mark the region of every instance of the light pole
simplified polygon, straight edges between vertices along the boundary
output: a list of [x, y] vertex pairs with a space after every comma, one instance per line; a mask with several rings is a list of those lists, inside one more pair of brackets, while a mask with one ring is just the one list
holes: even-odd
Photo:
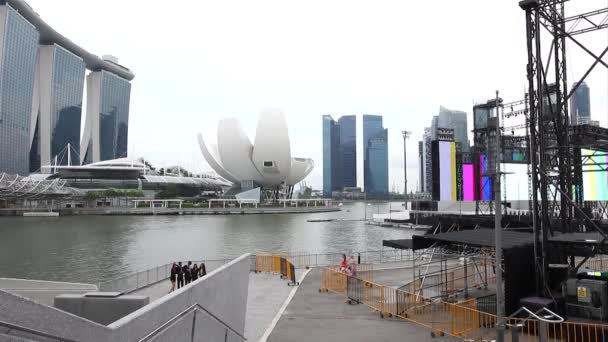
[[501, 160], [501, 140], [499, 91], [497, 89], [496, 94], [496, 145], [494, 153], [495, 170], [494, 179], [495, 223], [495, 250], [496, 284], [497, 314], [497, 342], [504, 342], [505, 328], [505, 315], [504, 296], [502, 280], [502, 227], [501, 223], [502, 217], [500, 180], [501, 174], [500, 166]]
[[407, 177], [406, 148], [406, 142], [409, 137], [411, 133], [411, 132], [403, 130], [402, 133], [403, 139], [404, 159], [404, 196], [405, 208], [403, 209], [407, 210]]

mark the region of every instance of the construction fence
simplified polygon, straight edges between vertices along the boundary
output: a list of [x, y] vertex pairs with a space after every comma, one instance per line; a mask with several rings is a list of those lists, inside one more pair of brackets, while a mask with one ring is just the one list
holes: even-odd
[[[496, 330], [497, 316], [481, 307], [491, 305], [487, 302], [481, 302], [476, 299], [471, 299], [455, 302], [450, 302], [426, 297], [420, 294], [378, 284], [371, 281], [355, 278], [331, 268], [323, 268], [322, 273], [321, 285], [319, 291], [330, 291], [343, 296], [351, 303], [358, 303], [366, 305], [383, 317], [396, 317], [416, 323], [431, 329], [432, 336], [443, 335], [449, 335], [469, 340], [479, 341], [496, 339]], [[505, 337], [506, 341], [526, 341], [593, 342], [608, 341], [608, 325], [572, 322], [563, 322], [555, 323], [526, 318], [508, 318], [506, 322], [506, 330]]]

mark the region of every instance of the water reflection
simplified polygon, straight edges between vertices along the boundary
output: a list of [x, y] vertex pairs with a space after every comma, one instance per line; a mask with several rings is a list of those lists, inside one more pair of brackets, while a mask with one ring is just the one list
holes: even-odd
[[343, 252], [381, 248], [382, 239], [394, 239], [410, 237], [412, 231], [401, 229], [365, 225], [363, 221], [345, 221], [309, 223], [307, 219], [339, 218], [362, 219], [373, 212], [388, 212], [390, 206], [394, 210], [400, 210], [400, 203], [355, 203], [344, 203], [342, 212], [314, 214], [213, 216], [82, 216], [51, 218], [0, 218], [0, 277], [11, 277], [82, 282], [97, 282], [176, 260], [223, 258], [249, 252], [255, 253], [302, 252]]

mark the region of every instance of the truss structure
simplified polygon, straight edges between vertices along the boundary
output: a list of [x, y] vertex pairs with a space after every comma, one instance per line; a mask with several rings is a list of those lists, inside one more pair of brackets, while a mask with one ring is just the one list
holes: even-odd
[[[547, 261], [548, 237], [558, 232], [566, 233], [584, 231], [590, 229], [598, 230], [603, 238], [598, 244], [603, 244], [608, 236], [608, 233], [596, 225], [581, 209], [583, 200], [582, 179], [581, 145], [577, 146], [576, 139], [582, 138], [575, 133], [580, 127], [570, 127], [569, 108], [568, 103], [578, 87], [588, 76], [598, 64], [608, 67], [602, 59], [608, 51], [608, 46], [598, 55], [579, 41], [576, 36], [602, 29], [608, 28], [608, 8], [588, 12], [566, 17], [564, 4], [568, 0], [523, 0], [518, 3], [525, 12], [526, 21], [528, 94], [532, 209], [534, 230], [535, 263], [538, 277], [537, 285], [540, 292], [545, 288], [545, 278], [548, 268]], [[594, 61], [577, 81], [572, 89], [568, 90], [566, 67], [566, 42], [571, 43], [580, 48], [592, 57]], [[570, 255], [571, 263], [574, 267], [574, 256]], [[550, 48], [546, 51], [547, 43], [550, 43]]]
[[24, 177], [16, 175], [11, 175], [4, 173], [0, 173], [0, 200], [38, 200], [62, 198], [81, 197], [85, 194], [77, 189], [67, 186], [65, 180], [57, 179], [49, 180], [43, 179], [39, 179], [32, 177]]

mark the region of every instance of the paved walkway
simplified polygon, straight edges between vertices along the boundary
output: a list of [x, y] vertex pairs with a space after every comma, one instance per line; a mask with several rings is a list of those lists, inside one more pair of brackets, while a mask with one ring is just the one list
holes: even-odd
[[287, 307], [267, 341], [272, 342], [308, 342], [331, 341], [341, 342], [372, 341], [435, 341], [459, 341], [459, 339], [448, 337], [433, 339], [430, 335], [430, 330], [417, 324], [399, 319], [381, 319], [378, 313], [373, 313], [371, 309], [364, 305], [347, 305], [343, 297], [330, 292], [318, 293], [321, 277], [321, 269], [317, 268], [311, 271], [302, 282], [290, 303]]
[[[294, 287], [288, 285], [288, 281], [281, 279], [277, 274], [261, 273], [250, 273], [249, 278], [247, 308], [245, 330], [244, 336], [250, 341], [256, 342], [260, 339], [272, 321]], [[135, 291], [130, 294], [148, 296], [151, 302], [167, 294], [171, 283], [167, 280]], [[301, 274], [300, 270], [296, 270], [296, 280]]]

